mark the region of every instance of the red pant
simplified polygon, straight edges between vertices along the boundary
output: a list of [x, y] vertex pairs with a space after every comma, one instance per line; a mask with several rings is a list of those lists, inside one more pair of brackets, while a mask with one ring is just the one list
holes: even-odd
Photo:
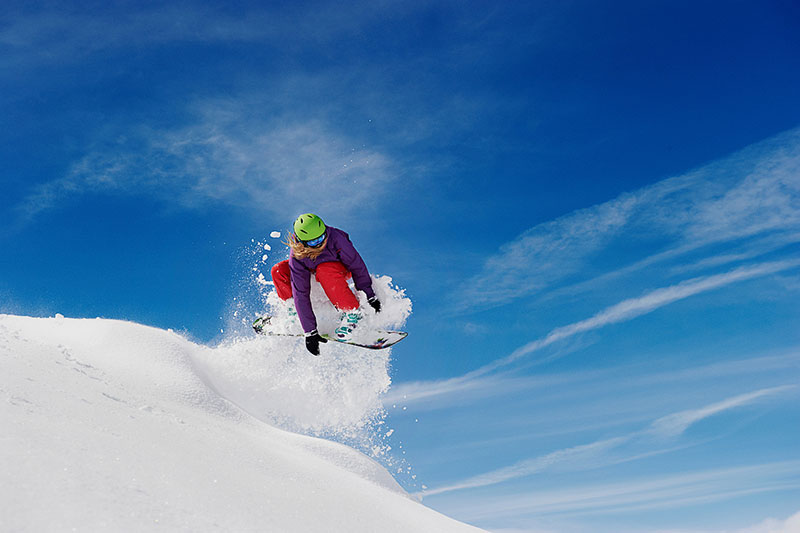
[[[343, 311], [357, 309], [360, 304], [348, 285], [347, 281], [352, 275], [341, 262], [325, 262], [317, 266], [315, 275], [316, 279], [322, 286], [326, 295], [336, 308]], [[273, 266], [271, 270], [272, 279], [275, 285], [279, 298], [286, 300], [293, 297], [291, 283], [289, 261], [285, 260]]]

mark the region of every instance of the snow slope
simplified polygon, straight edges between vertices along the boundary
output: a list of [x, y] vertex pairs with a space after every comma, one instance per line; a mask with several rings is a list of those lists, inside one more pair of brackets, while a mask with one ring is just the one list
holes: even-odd
[[[462, 532], [478, 530], [432, 511], [408, 496], [383, 467], [365, 455], [342, 444], [285, 431], [266, 421], [324, 431], [361, 424], [354, 413], [369, 414], [375, 401], [373, 391], [387, 388], [386, 360], [368, 364], [359, 359], [368, 351], [347, 352], [354, 360], [329, 351], [327, 358], [300, 357], [274, 339], [252, 338], [212, 348], [192, 343], [178, 334], [126, 322], [97, 319], [34, 318], [0, 315], [0, 464], [0, 531], [233, 531]], [[315, 372], [338, 372], [333, 380], [315, 381]], [[304, 385], [309, 391], [312, 406], [302, 406]]]

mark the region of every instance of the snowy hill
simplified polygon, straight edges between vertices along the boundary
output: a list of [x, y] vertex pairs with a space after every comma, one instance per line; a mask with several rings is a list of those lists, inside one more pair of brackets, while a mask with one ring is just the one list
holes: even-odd
[[[195, 344], [174, 333], [122, 321], [30, 318], [0, 315], [0, 452], [3, 473], [0, 488], [0, 531], [241, 531], [454, 532], [479, 531], [429, 509], [409, 497], [382, 466], [364, 454], [342, 444], [285, 431], [275, 425], [327, 431], [358, 427], [388, 384], [385, 359], [350, 350], [342, 357], [334, 346], [325, 358], [301, 357], [275, 339], [249, 339], [215, 348]], [[334, 373], [334, 379], [316, 380], [314, 372]]]

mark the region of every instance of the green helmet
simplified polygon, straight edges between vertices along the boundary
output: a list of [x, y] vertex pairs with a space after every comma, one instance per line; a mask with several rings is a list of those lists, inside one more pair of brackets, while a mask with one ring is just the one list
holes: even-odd
[[294, 223], [294, 232], [298, 239], [302, 241], [310, 241], [318, 238], [325, 233], [326, 227], [324, 223], [320, 217], [312, 213], [308, 213], [299, 216]]

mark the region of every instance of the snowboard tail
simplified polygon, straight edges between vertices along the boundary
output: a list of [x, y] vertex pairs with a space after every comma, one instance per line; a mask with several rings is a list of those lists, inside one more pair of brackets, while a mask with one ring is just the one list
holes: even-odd
[[[398, 343], [407, 336], [407, 332], [378, 330], [374, 330], [366, 333], [359, 333], [356, 340], [343, 340], [339, 339], [334, 335], [322, 334], [323, 337], [331, 341], [369, 349], [382, 349], [390, 347]], [[279, 333], [270, 331], [270, 316], [264, 316], [256, 319], [252, 327], [259, 334], [273, 336], [282, 336], [303, 337], [304, 333]]]

